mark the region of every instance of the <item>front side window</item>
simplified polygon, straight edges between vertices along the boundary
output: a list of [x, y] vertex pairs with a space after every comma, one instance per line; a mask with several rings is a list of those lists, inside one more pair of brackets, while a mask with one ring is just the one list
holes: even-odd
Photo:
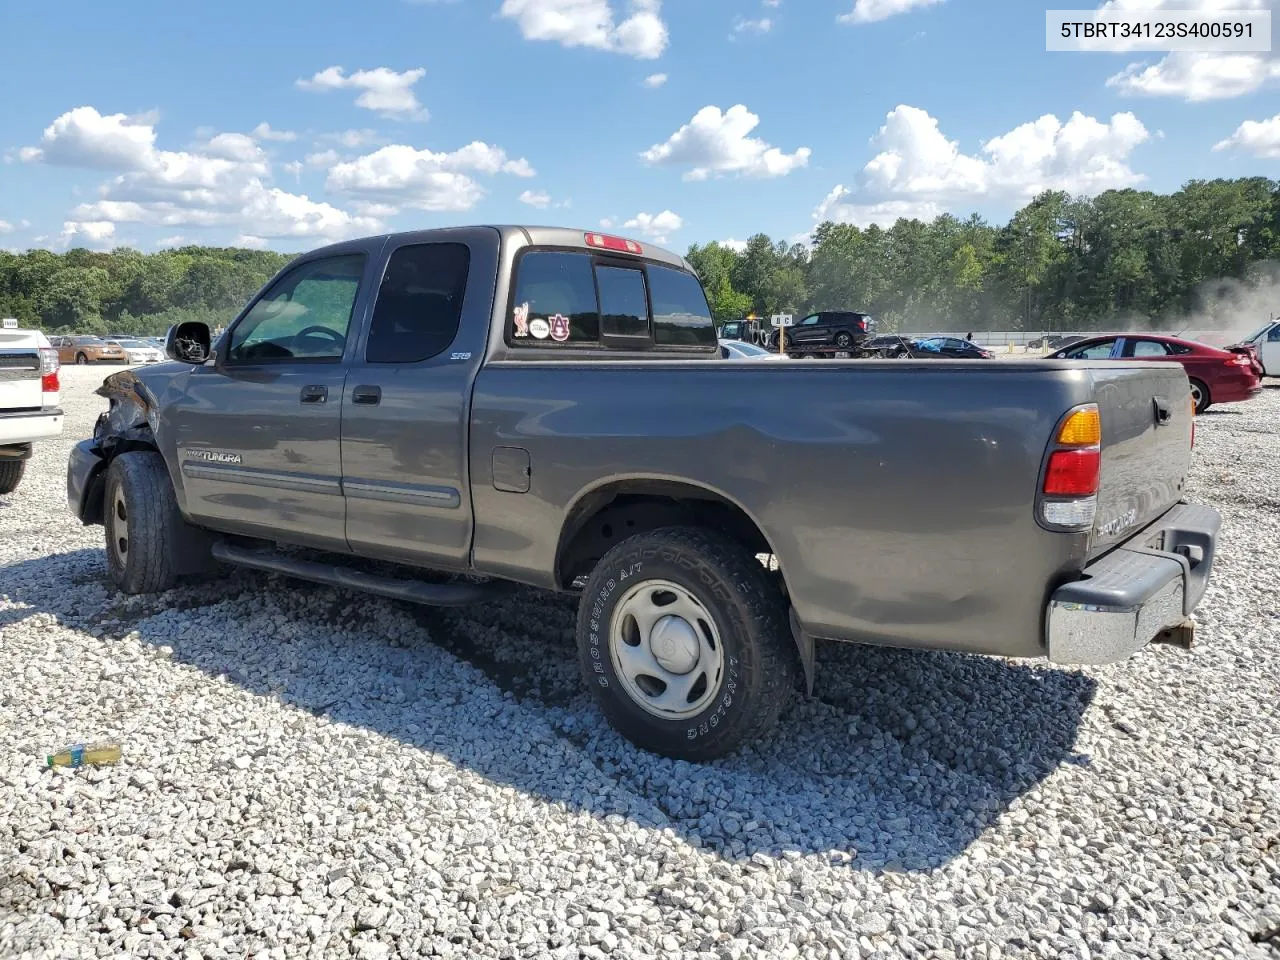
[[351, 254], [304, 263], [284, 276], [253, 306], [232, 331], [228, 357], [230, 362], [337, 361], [343, 356], [355, 302], [365, 262], [364, 254]]
[[1267, 342], [1280, 342], [1280, 323], [1271, 328], [1267, 335]]
[[1111, 339], [1072, 350], [1064, 356], [1068, 359], [1105, 359], [1110, 357], [1114, 347], [1115, 341]]
[[434, 243], [401, 247], [392, 254], [382, 280], [375, 305], [366, 348], [366, 361], [372, 363], [415, 363], [437, 356], [451, 345], [458, 332], [469, 267], [469, 248], [463, 243]]
[[818, 325], [821, 320], [821, 315], [815, 314], [803, 319], [800, 324], [802, 326], [811, 326]]
[[653, 312], [654, 342], [661, 346], [686, 346], [713, 347], [716, 342], [714, 324], [704, 292], [697, 278], [685, 271], [650, 264], [648, 272]]
[[587, 254], [553, 251], [531, 251], [523, 255], [518, 263], [511, 332], [515, 342], [535, 345], [550, 341], [562, 343], [599, 343], [600, 321], [591, 257]]

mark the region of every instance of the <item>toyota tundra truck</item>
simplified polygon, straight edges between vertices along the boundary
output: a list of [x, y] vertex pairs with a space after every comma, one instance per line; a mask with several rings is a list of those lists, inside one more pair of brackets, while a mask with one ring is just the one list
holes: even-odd
[[297, 258], [268, 283], [214, 344], [203, 323], [177, 324], [165, 340], [170, 362], [111, 375], [99, 390], [110, 406], [69, 458], [69, 508], [86, 524], [104, 524], [109, 579], [124, 593], [164, 592], [180, 578], [225, 563], [426, 604], [486, 603], [517, 584], [577, 596], [576, 646], [584, 680], [613, 728], [644, 749], [697, 762], [721, 756], [769, 730], [792, 692], [812, 691], [815, 639], [836, 640], [1086, 664], [1120, 662], [1162, 635], [1186, 640], [1214, 561], [1219, 515], [1183, 498], [1195, 431], [1188, 379], [1178, 364], [1035, 360], [1005, 364], [962, 360], [739, 363], [722, 360], [705, 294], [685, 259], [636, 240], [566, 229], [498, 225], [413, 232], [338, 243]]
[[16, 318], [0, 320], [0, 495], [10, 494], [19, 487], [35, 443], [60, 437], [62, 432], [63, 412], [60, 407], [59, 361], [57, 353], [43, 333], [37, 330], [18, 329]]

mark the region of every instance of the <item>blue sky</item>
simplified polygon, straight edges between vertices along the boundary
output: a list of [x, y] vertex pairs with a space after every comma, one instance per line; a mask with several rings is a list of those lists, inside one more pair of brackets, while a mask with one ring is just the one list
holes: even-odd
[[[1000, 221], [1043, 187], [1086, 193], [1130, 185], [1170, 192], [1189, 178], [1280, 174], [1280, 60], [1273, 54], [1047, 53], [1043, 6], [1012, 0], [384, 0], [351, 2], [72, 3], [9, 5], [0, 128], [0, 247], [242, 244], [294, 251], [351, 235], [470, 222], [533, 222], [608, 228], [683, 250], [691, 242], [742, 240], [755, 232], [800, 239], [822, 218], [889, 224], [896, 216], [975, 212]], [[1110, 0], [1119, 7], [1215, 6], [1212, 0]], [[1276, 0], [1237, 0], [1231, 7], [1271, 9]]]

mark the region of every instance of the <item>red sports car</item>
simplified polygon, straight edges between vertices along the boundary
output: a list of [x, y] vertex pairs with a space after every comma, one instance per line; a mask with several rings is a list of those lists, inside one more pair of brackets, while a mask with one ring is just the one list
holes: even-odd
[[1153, 334], [1120, 334], [1095, 337], [1080, 341], [1048, 355], [1048, 359], [1083, 359], [1148, 360], [1178, 362], [1186, 369], [1197, 413], [1203, 413], [1213, 403], [1236, 402], [1251, 399], [1261, 391], [1262, 365], [1252, 347], [1237, 347], [1231, 350], [1217, 348], [1195, 341]]

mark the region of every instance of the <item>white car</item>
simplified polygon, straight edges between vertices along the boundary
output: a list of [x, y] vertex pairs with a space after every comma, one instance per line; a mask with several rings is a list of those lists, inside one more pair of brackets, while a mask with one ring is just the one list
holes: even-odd
[[0, 320], [0, 495], [13, 492], [21, 481], [34, 443], [61, 437], [64, 412], [60, 409], [59, 356], [46, 336], [38, 330], [19, 330], [15, 319]]
[[1280, 320], [1273, 320], [1245, 339], [1240, 343], [1251, 345], [1256, 349], [1260, 361], [1264, 369], [1264, 376], [1271, 377], [1280, 377]]
[[126, 361], [129, 365], [161, 362], [166, 359], [163, 351], [147, 341], [136, 339], [120, 339], [115, 342], [126, 351]]
[[720, 351], [722, 359], [739, 360], [771, 360], [786, 359], [785, 355], [770, 351], [756, 344], [728, 339], [719, 339]]

